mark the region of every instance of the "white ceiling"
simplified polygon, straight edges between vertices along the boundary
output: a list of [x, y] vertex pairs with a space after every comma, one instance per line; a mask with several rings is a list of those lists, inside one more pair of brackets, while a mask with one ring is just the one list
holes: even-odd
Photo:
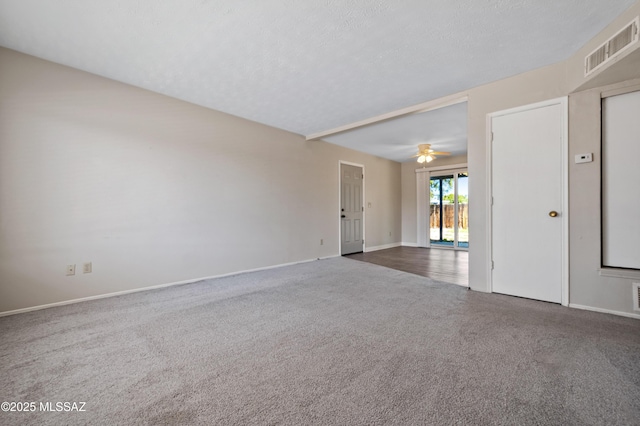
[[[636, 0], [216, 0], [0, 0], [0, 45], [180, 99], [304, 135], [316, 133], [454, 93], [566, 59]], [[380, 156], [398, 158], [398, 154], [385, 154], [384, 143], [394, 152], [399, 151], [387, 142], [366, 144], [351, 137], [364, 152], [370, 148]]]
[[325, 141], [400, 162], [415, 160], [410, 157], [418, 152], [418, 144], [427, 143], [431, 144], [433, 150], [451, 152], [452, 156], [466, 154], [467, 142], [467, 102], [457, 104], [427, 112], [413, 114], [363, 127], [323, 138]]

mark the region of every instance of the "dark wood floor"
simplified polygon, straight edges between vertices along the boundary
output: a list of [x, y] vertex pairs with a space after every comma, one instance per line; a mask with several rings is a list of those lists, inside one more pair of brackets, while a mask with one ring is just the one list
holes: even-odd
[[402, 246], [373, 252], [352, 254], [346, 257], [387, 267], [431, 278], [440, 281], [468, 286], [468, 251], [420, 248]]

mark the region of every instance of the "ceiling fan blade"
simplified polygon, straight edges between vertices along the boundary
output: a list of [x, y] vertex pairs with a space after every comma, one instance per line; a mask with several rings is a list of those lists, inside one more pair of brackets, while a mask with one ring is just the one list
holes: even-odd
[[418, 144], [418, 153], [413, 155], [411, 158], [422, 157], [429, 157], [430, 159], [426, 161], [429, 162], [436, 159], [436, 155], [451, 155], [451, 152], [445, 152], [435, 151], [431, 149], [431, 144]]

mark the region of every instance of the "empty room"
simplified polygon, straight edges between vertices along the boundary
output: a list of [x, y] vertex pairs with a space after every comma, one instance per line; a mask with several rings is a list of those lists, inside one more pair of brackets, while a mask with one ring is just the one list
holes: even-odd
[[363, 425], [381, 424], [576, 425], [638, 425], [640, 409], [640, 0], [283, 1], [177, 0], [96, 1], [0, 0], [0, 425], [204, 424]]

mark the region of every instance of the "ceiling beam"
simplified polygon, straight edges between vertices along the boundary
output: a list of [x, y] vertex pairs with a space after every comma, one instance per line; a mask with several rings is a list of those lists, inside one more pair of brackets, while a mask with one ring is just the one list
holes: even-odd
[[306, 136], [306, 141], [318, 140], [330, 136], [369, 125], [408, 115], [422, 113], [462, 103], [467, 101], [468, 97], [466, 93], [461, 92], [412, 106], [393, 111], [380, 115], [352, 123]]

